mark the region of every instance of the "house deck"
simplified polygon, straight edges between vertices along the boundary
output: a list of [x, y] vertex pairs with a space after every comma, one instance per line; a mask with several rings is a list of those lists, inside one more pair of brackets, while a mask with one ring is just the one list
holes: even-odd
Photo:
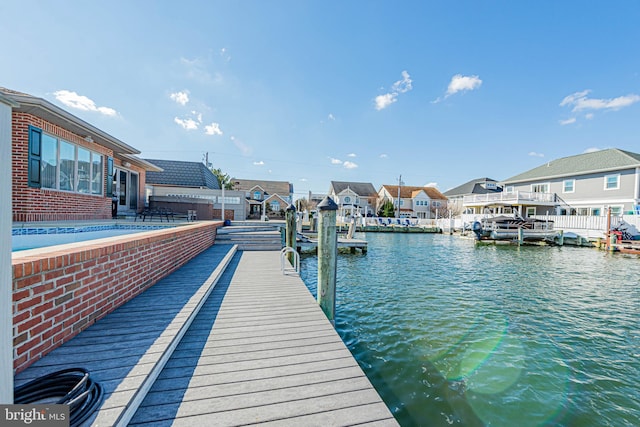
[[16, 385], [46, 373], [69, 367], [84, 367], [104, 386], [106, 397], [99, 412], [84, 424], [101, 426], [122, 425], [292, 425], [397, 425], [395, 420], [298, 276], [281, 274], [278, 251], [250, 252], [235, 252], [235, 246], [215, 245], [183, 267], [16, 376]]

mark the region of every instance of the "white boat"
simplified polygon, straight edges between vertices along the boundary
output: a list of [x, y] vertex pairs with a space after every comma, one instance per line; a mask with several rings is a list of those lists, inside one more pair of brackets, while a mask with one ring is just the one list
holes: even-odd
[[477, 240], [517, 240], [521, 239], [525, 241], [553, 241], [557, 234], [553, 226], [553, 221], [542, 220], [527, 218], [528, 219], [503, 216], [487, 218], [474, 222], [472, 228]]

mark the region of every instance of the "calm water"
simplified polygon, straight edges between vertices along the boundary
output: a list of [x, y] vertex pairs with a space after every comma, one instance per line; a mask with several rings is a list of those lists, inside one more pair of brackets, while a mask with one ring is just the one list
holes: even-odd
[[[445, 235], [368, 233], [369, 254], [339, 255], [336, 328], [402, 426], [617, 426], [640, 426], [640, 259], [586, 248], [548, 247], [475, 246], [473, 241]], [[317, 257], [307, 256], [302, 258], [302, 278], [315, 295], [317, 272]]]

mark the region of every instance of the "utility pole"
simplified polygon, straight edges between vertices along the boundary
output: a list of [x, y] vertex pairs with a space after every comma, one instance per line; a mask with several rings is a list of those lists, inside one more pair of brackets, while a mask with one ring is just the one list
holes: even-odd
[[401, 187], [402, 183], [401, 176], [400, 174], [398, 181], [398, 186], [397, 205], [396, 218], [399, 218], [400, 216], [400, 203]]

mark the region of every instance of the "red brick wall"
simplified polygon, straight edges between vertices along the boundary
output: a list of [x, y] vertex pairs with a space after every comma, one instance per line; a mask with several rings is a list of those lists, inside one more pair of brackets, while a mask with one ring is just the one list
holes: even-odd
[[[106, 156], [113, 156], [113, 151], [94, 143], [89, 143], [79, 136], [40, 118], [26, 113], [13, 112], [12, 121], [13, 130], [12, 139], [13, 198], [13, 222], [36, 221], [106, 219], [111, 218], [111, 199], [106, 197], [106, 179], [103, 190], [103, 195], [99, 196], [46, 189], [32, 188], [28, 186], [28, 129], [30, 124], [50, 134], [103, 155], [103, 177], [106, 176]], [[131, 167], [139, 173], [139, 200], [143, 204], [145, 176], [144, 171]]]
[[214, 243], [217, 228], [222, 222], [193, 223], [165, 230], [157, 230], [146, 236], [136, 234], [111, 238], [111, 242], [97, 246], [90, 242], [77, 243], [76, 248], [63, 251], [48, 251], [44, 248], [39, 255], [14, 256], [12, 260], [13, 278], [13, 323], [14, 369], [19, 372], [80, 332], [105, 315], [151, 286], [181, 266]]

